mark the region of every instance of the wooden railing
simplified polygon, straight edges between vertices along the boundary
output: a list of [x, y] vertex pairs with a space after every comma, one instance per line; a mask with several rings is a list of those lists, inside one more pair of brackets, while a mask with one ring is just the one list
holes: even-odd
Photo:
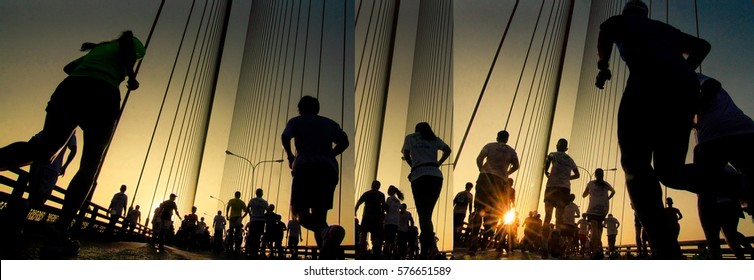
[[[27, 216], [24, 228], [24, 233], [35, 234], [50, 228], [49, 226], [55, 223], [60, 216], [61, 210], [65, 195], [66, 190], [58, 186], [54, 186], [52, 193], [44, 205], [31, 210]], [[76, 234], [96, 239], [104, 237], [104, 234], [110, 222], [110, 218], [107, 212], [107, 208], [91, 202], [87, 202], [82, 208], [73, 223], [73, 230]], [[22, 200], [24, 196], [28, 196], [28, 172], [21, 169], [13, 169], [0, 174], [0, 185], [4, 185], [10, 188], [10, 192], [0, 191], [0, 211], [8, 211], [8, 205], [14, 200]], [[145, 241], [152, 236], [152, 230], [143, 224], [135, 224], [133, 232], [126, 234], [131, 240], [140, 241]], [[114, 227], [115, 229], [121, 231], [124, 227], [124, 217], [119, 217]], [[15, 175], [15, 179], [9, 178], [8, 175]]]

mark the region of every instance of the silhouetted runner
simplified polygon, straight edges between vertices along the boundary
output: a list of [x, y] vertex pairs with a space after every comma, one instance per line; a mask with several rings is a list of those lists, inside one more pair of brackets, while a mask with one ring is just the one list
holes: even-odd
[[260, 245], [262, 241], [261, 238], [265, 230], [265, 225], [267, 221], [265, 214], [267, 211], [269, 206], [267, 202], [263, 197], [263, 190], [259, 187], [255, 192], [255, 197], [249, 200], [247, 205], [250, 216], [250, 220], [248, 237], [246, 241], [247, 254], [253, 259], [258, 259], [260, 256]]
[[411, 227], [416, 227], [411, 212], [407, 211], [407, 205], [404, 203], [402, 203], [400, 208], [398, 234], [397, 238], [398, 240], [398, 259], [409, 259], [408, 252], [411, 243], [411, 232], [410, 234]]
[[301, 227], [295, 217], [288, 221], [287, 229], [289, 230], [286, 232], [288, 242], [287, 246], [289, 251], [291, 255], [291, 259], [298, 260], [298, 246], [299, 242], [303, 241], [303, 237], [301, 233]]
[[[282, 134], [282, 143], [286, 152], [292, 176], [291, 199], [290, 205], [292, 214], [297, 216], [301, 226], [314, 232], [316, 242], [321, 252], [320, 259], [333, 259], [338, 258], [342, 251], [340, 245], [345, 235], [345, 229], [339, 225], [327, 225], [327, 213], [333, 206], [333, 197], [339, 178], [339, 169], [336, 157], [345, 151], [349, 145], [348, 136], [336, 122], [330, 119], [319, 115], [320, 105], [316, 98], [309, 96], [303, 96], [298, 103], [299, 116], [289, 119]], [[291, 142], [295, 138], [296, 155], [291, 148]]]
[[[555, 209], [555, 225], [558, 229], [562, 223], [563, 208], [568, 204], [568, 199], [571, 192], [570, 181], [580, 178], [578, 167], [572, 158], [566, 152], [568, 149], [568, 140], [561, 138], [556, 145], [556, 152], [551, 152], [546, 159], [544, 173], [547, 179], [544, 197], [545, 211], [545, 217], [543, 223], [547, 225], [551, 223], [553, 209]], [[550, 227], [543, 226], [542, 230], [543, 246], [543, 256], [547, 258], [548, 250], [547, 246], [550, 233]]]
[[383, 225], [385, 217], [386, 201], [385, 195], [380, 191], [381, 183], [376, 180], [372, 182], [371, 189], [362, 194], [357, 201], [355, 207], [355, 212], [357, 212], [361, 205], [364, 205], [360, 227], [360, 234], [358, 237], [360, 246], [357, 250], [357, 258], [362, 258], [366, 257], [367, 249], [367, 236], [369, 236], [372, 244], [372, 252], [370, 258], [379, 260], [382, 256], [382, 248], [384, 240], [384, 229]]
[[618, 141], [621, 151], [621, 163], [626, 175], [627, 190], [642, 223], [649, 235], [654, 259], [677, 259], [682, 257], [678, 243], [673, 237], [669, 225], [661, 214], [663, 210], [661, 182], [668, 187], [681, 189], [685, 187], [684, 167], [694, 112], [697, 108], [699, 87], [694, 71], [706, 56], [711, 47], [706, 41], [684, 33], [669, 25], [649, 18], [647, 5], [641, 1], [631, 0], [625, 6], [621, 15], [613, 16], [601, 24], [598, 42], [598, 67], [600, 71], [596, 79], [596, 86], [601, 89], [611, 77], [609, 66], [613, 44], [617, 45], [621, 56], [628, 68], [630, 73], [619, 107], [617, 129]]
[[[406, 136], [404, 142], [402, 150], [404, 159], [412, 169], [409, 176], [420, 228], [421, 259], [435, 259], [439, 254], [435, 240], [434, 226], [432, 222], [432, 214], [442, 189], [443, 177], [440, 167], [450, 155], [451, 149], [447, 144], [437, 137], [428, 123], [422, 122], [415, 125], [415, 132]], [[442, 154], [438, 161], [438, 149]]]
[[108, 226], [105, 232], [106, 238], [112, 238], [113, 232], [118, 221], [120, 217], [127, 213], [126, 212], [128, 202], [128, 198], [124, 191], [128, 190], [126, 185], [120, 185], [120, 191], [113, 196], [107, 210], [109, 218]]
[[400, 220], [401, 202], [404, 198], [403, 193], [391, 184], [388, 189], [388, 196], [385, 202], [385, 220], [384, 218], [385, 241], [384, 245], [385, 259], [396, 259], [397, 251], [397, 236]]
[[[54, 155], [64, 147], [77, 127], [81, 127], [84, 134], [85, 143], [79, 169], [68, 185], [60, 217], [56, 223], [56, 227], [40, 254], [45, 257], [56, 258], [78, 254], [79, 248], [78, 242], [70, 239], [68, 230], [94, 185], [94, 180], [120, 111], [120, 96], [119, 87], [122, 81], [128, 76], [127, 89], [136, 90], [139, 86], [133, 69], [137, 60], [143, 58], [146, 50], [140, 40], [130, 31], [124, 31], [118, 39], [99, 43], [83, 43], [81, 49], [89, 53], [66, 65], [63, 70], [69, 75], [58, 85], [47, 105], [45, 122], [40, 142], [33, 148], [20, 152], [12, 152], [10, 157], [0, 156], [0, 170], [5, 170], [31, 162], [47, 165], [54, 159]], [[39, 180], [39, 168], [31, 165], [31, 180]]]
[[471, 226], [471, 243], [469, 251], [473, 255], [479, 246], [479, 233], [481, 225], [490, 226], [496, 224], [499, 218], [503, 217], [510, 207], [511, 201], [507, 196], [508, 191], [507, 188], [512, 188], [512, 186], [505, 186], [509, 175], [518, 170], [519, 166], [519, 160], [516, 151], [511, 147], [507, 143], [509, 139], [509, 133], [504, 130], [498, 132], [496, 138], [496, 142], [489, 143], [484, 146], [480, 152], [476, 160], [476, 164], [480, 173], [479, 174], [476, 183], [476, 193], [474, 205], [476, 215], [472, 217]]
[[679, 221], [684, 217], [678, 208], [673, 207], [674, 203], [672, 197], [667, 197], [666, 200], [667, 207], [664, 209], [666, 218], [670, 226], [671, 232], [674, 238], [677, 240], [680, 233], [680, 226]]
[[[742, 174], [750, 178], [754, 177], [754, 162], [750, 159], [754, 158], [754, 131], [754, 121], [738, 107], [718, 80], [701, 74], [697, 74], [701, 88], [700, 92], [701, 102], [697, 116], [696, 134], [697, 138], [697, 145], [694, 150], [694, 165], [699, 170], [691, 174], [702, 175], [702, 180], [693, 180], [704, 185], [698, 194], [726, 197], [739, 200], [743, 203], [745, 211], [750, 215], [754, 214], [754, 180], [746, 180], [742, 184]], [[738, 172], [723, 172], [729, 162]]]
[[[470, 182], [465, 183], [465, 190], [457, 193], [453, 201], [453, 216], [454, 238], [454, 244], [458, 245], [462, 242], [461, 237], [461, 233], [463, 230], [463, 224], [466, 218], [467, 209], [470, 216], [473, 212], [472, 206], [473, 208], [474, 195], [470, 192], [474, 185]], [[470, 230], [471, 226], [471, 223], [469, 223], [469, 228], [466, 230]]]
[[228, 231], [228, 236], [227, 253], [233, 253], [240, 254], [241, 250], [241, 244], [243, 240], [241, 236], [243, 235], [243, 220], [249, 213], [246, 204], [240, 199], [241, 195], [240, 191], [236, 191], [234, 194], [234, 198], [230, 199], [226, 205], [226, 212], [229, 230]]
[[[14, 254], [19, 245], [18, 237], [27, 221], [27, 217], [31, 209], [38, 208], [45, 204], [53, 191], [59, 177], [64, 176], [66, 169], [75, 157], [78, 149], [77, 144], [75, 130], [64, 147], [50, 164], [34, 163], [36, 172], [34, 175], [39, 177], [34, 180], [29, 180], [28, 176], [19, 176], [18, 183], [23, 185], [14, 187], [7, 205], [7, 208], [2, 211], [2, 217], [0, 221], [6, 227], [0, 235], [1, 243], [3, 247], [0, 251], [10, 256]], [[41, 141], [42, 131], [33, 136], [26, 142], [16, 142], [0, 149], [0, 158], [12, 157], [13, 153], [29, 154], [32, 152], [25, 150], [36, 146]], [[27, 199], [22, 198], [25, 190], [29, 193]], [[66, 149], [71, 150], [66, 159]], [[28, 189], [21, 186], [28, 184]]]
[[621, 223], [611, 214], [609, 214], [603, 223], [603, 227], [606, 229], [606, 233], [608, 241], [608, 253], [612, 259], [613, 258], [617, 257], [617, 252], [615, 246], [616, 238], [618, 233], [618, 229]]
[[610, 209], [609, 202], [615, 193], [614, 189], [608, 182], [604, 181], [604, 171], [598, 167], [594, 172], [595, 179], [589, 182], [586, 187], [582, 196], [585, 197], [589, 197], [589, 203], [586, 211], [585, 212], [587, 220], [590, 222], [591, 236], [591, 244], [592, 258], [597, 259], [604, 259], [604, 254], [602, 248], [602, 234], [603, 224]]

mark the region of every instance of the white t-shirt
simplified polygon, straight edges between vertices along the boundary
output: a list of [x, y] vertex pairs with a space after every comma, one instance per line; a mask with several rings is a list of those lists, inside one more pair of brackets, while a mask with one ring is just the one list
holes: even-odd
[[317, 115], [300, 115], [289, 120], [282, 134], [293, 138], [295, 143], [296, 153], [296, 157], [293, 163], [293, 170], [302, 165], [311, 165], [326, 164], [331, 166], [334, 171], [339, 170], [336, 156], [333, 152], [333, 143], [339, 143], [347, 141], [348, 138], [346, 134], [336, 122], [328, 118]]
[[216, 215], [214, 218], [214, 227], [215, 231], [220, 231], [224, 230], [224, 226], [226, 223], [225, 217], [221, 215]]
[[265, 213], [268, 208], [268, 204], [263, 198], [255, 197], [251, 199], [250, 200], [248, 204], [251, 209], [251, 221], [266, 221]]
[[515, 163], [518, 163], [519, 160], [516, 152], [513, 148], [506, 144], [495, 142], [486, 144], [480, 152], [479, 157], [483, 157], [486, 159], [482, 166], [480, 172], [492, 174], [500, 178], [507, 179], [509, 174], [507, 172], [510, 166]]
[[551, 165], [550, 177], [549, 175], [546, 186], [547, 188], [556, 187], [565, 188], [570, 189], [570, 183], [571, 171], [577, 168], [577, 166], [574, 161], [569, 155], [564, 152], [552, 152], [547, 156], [550, 161]]
[[413, 181], [422, 176], [426, 176], [443, 177], [442, 173], [439, 168], [438, 159], [438, 150], [439, 150], [448, 145], [443, 140], [437, 137], [433, 140], [427, 140], [421, 137], [421, 134], [417, 132], [406, 136], [402, 150], [410, 154], [412, 162], [412, 170], [410, 176], [410, 180]]
[[125, 193], [117, 192], [113, 197], [110, 205], [111, 215], [117, 216], [121, 216], [123, 213], [123, 209], [127, 206], [128, 202], [128, 199], [126, 194]]
[[387, 210], [384, 222], [385, 225], [399, 225], [401, 201], [397, 198], [393, 196], [389, 196], [386, 200], [386, 204]]
[[575, 203], [571, 202], [570, 204], [565, 206], [563, 212], [563, 224], [574, 225], [576, 224], [575, 217], [580, 214], [579, 208]]
[[612, 187], [607, 181], [603, 181], [605, 185], [603, 186], [598, 185], [595, 180], [588, 182], [587, 187], [589, 190], [589, 202], [586, 213], [589, 214], [604, 216], [608, 214], [609, 210], [609, 191]]
[[608, 217], [604, 222], [606, 229], [606, 234], [609, 235], [616, 235], [618, 234], [618, 230], [617, 230], [620, 223], [618, 221], [615, 217]]
[[[698, 130], [698, 143], [703, 143], [723, 137], [728, 136], [754, 133], [754, 121], [749, 117], [735, 104], [730, 96], [722, 87], [711, 103], [709, 107], [699, 112], [697, 128]], [[698, 74], [700, 84], [709, 79], [706, 75]]]

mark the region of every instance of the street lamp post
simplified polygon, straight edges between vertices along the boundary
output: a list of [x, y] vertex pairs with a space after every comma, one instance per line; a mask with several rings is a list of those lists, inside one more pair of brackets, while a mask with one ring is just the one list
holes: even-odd
[[218, 198], [215, 197], [211, 195], [209, 197], [218, 201], [223, 204], [223, 208], [222, 208], [223, 210], [226, 209], [226, 203]]
[[[593, 174], [587, 169], [583, 167], [579, 166], [576, 167], [579, 168], [583, 170], [588, 173], [590, 177], [589, 177], [591, 181], [594, 177]], [[603, 171], [615, 171], [618, 169], [616, 168], [606, 168], [608, 169], [603, 169]]]
[[282, 163], [283, 161], [282, 159], [272, 160], [263, 160], [256, 163], [256, 164], [251, 162], [250, 160], [242, 156], [235, 154], [232, 152], [228, 150], [226, 150], [225, 152], [227, 156], [228, 155], [234, 156], [242, 159], [249, 163], [252, 168], [251, 180], [252, 182], [252, 191], [253, 191], [255, 183], [255, 170], [257, 166], [263, 163]]
[[579, 168], [583, 170], [589, 174], [589, 180], [592, 180], [593, 178], [593, 174], [587, 169], [583, 167], [579, 166], [576, 167]]

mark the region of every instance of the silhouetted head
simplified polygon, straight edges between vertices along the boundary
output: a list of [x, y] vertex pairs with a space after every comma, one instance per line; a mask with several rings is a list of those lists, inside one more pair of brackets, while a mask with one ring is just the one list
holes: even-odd
[[435, 140], [436, 136], [431, 127], [427, 122], [419, 122], [415, 127], [415, 132], [420, 133], [423, 139], [428, 140]]
[[121, 184], [120, 191], [122, 193], [124, 193], [127, 189], [127, 187], [124, 183], [122, 186]]
[[625, 5], [622, 14], [625, 15], [633, 14], [634, 15], [639, 15], [644, 17], [648, 17], [648, 8], [646, 4], [640, 0], [629, 0]]
[[721, 91], [722, 87], [721, 83], [717, 80], [713, 78], [709, 78], [704, 80], [703, 80], [700, 86], [700, 97], [702, 105], [706, 107], [712, 102], [720, 91]]
[[497, 137], [496, 138], [497, 142], [503, 143], [507, 143], [509, 139], [509, 134], [506, 130], [502, 130], [497, 133]]
[[263, 195], [263, 189], [259, 188], [255, 191], [256, 196], [261, 198]]
[[576, 195], [572, 193], [570, 194], [569, 195], [569, 202], [571, 202], [575, 201], [576, 196], [574, 196]]
[[674, 203], [673, 204], [673, 199], [671, 197], [667, 197], [666, 199], [666, 203], [668, 206], [672, 206]]
[[407, 205], [406, 203], [402, 203], [401, 206], [401, 208], [399, 208], [403, 211], [406, 211], [407, 209]]
[[380, 181], [376, 180], [374, 180], [371, 187], [372, 190], [378, 190], [381, 186], [381, 185]]
[[139, 204], [138, 206], [137, 204], [135, 207], [136, 210], [139, 210], [140, 208]]
[[192, 206], [191, 212], [194, 213], [196, 213], [197, 209], [197, 207], [196, 206]]
[[604, 170], [600, 168], [597, 168], [594, 173], [595, 178], [600, 181], [602, 181], [604, 177]]
[[170, 195], [170, 199], [171, 201], [176, 200], [174, 199], [178, 196], [176, 194], [172, 193]]
[[562, 139], [559, 139], [556, 145], [556, 147], [557, 151], [562, 152], [564, 152], [568, 150], [568, 141], [564, 138], [560, 138]]
[[473, 188], [473, 184], [471, 182], [467, 182], [465, 186], [465, 190], [468, 191], [469, 191]]
[[314, 97], [310, 96], [307, 95], [302, 97], [299, 102], [298, 105], [299, 114], [302, 115], [317, 115], [319, 112], [320, 108], [320, 104], [318, 100]]
[[138, 38], [133, 35], [132, 31], [127, 30], [122, 32], [120, 36], [116, 39], [111, 41], [107, 41], [96, 43], [86, 42], [81, 45], [80, 51], [89, 51], [94, 48], [102, 44], [117, 41], [122, 45], [120, 46], [128, 49], [132, 49], [135, 55], [134, 60], [142, 59], [145, 55], [145, 49], [143, 44]]
[[268, 209], [271, 213], [272, 212], [275, 210], [275, 206], [274, 204], [270, 204], [268, 207]]
[[203, 222], [205, 218], [203, 217], [202, 217], [199, 219]]
[[217, 215], [222, 215], [222, 211], [220, 210], [218, 210], [217, 213]]
[[608, 218], [609, 216], [610, 218], [614, 216], [612, 214], [608, 214]]
[[529, 211], [528, 214], [529, 217], [533, 217], [534, 215], [534, 211]]
[[241, 197], [241, 193], [240, 191], [236, 191], [234, 195], [235, 198], [239, 198]]
[[393, 185], [390, 185], [388, 189], [388, 195], [392, 196], [395, 195], [401, 200], [405, 199], [403, 194], [398, 188]]

